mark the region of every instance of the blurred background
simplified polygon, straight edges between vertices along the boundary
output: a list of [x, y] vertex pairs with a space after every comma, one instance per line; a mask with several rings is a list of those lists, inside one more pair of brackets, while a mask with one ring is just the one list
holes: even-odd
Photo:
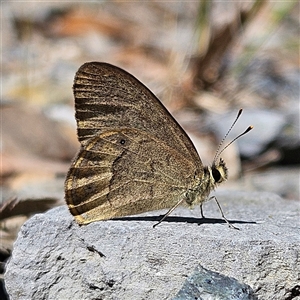
[[86, 61], [101, 61], [114, 64], [130, 72], [154, 92], [188, 133], [193, 141], [205, 165], [211, 163], [218, 145], [228, 130], [241, 106], [245, 111], [229, 136], [229, 141], [253, 124], [254, 129], [227, 149], [222, 156], [228, 165], [230, 178], [220, 189], [225, 189], [274, 192], [289, 201], [299, 200], [300, 141], [299, 128], [300, 103], [299, 38], [299, 17], [300, 7], [298, 1], [206, 1], [147, 1], [47, 2], [1, 2], [1, 76], [1, 192], [2, 202], [0, 210], [1, 238], [0, 256], [2, 263], [1, 272], [3, 274], [4, 262], [9, 256], [18, 231], [27, 218], [36, 213], [64, 203], [64, 179], [72, 159], [79, 148], [76, 133], [72, 87], [75, 72]]

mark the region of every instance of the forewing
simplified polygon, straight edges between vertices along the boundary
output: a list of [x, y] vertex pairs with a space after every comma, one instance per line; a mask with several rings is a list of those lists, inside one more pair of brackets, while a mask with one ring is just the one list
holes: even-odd
[[74, 161], [68, 173], [65, 186], [67, 203], [70, 210], [80, 224], [122, 216], [136, 214], [148, 211], [172, 207], [184, 196], [187, 190], [191, 186], [196, 170], [195, 165], [182, 155], [163, 142], [144, 131], [133, 129], [124, 129], [105, 132], [89, 140], [87, 144], [80, 151]]
[[180, 126], [161, 103], [150, 90], [134, 77], [125, 71], [119, 68], [109, 64], [96, 62], [90, 62], [82, 65], [76, 74], [73, 87], [75, 99], [76, 115], [78, 130], [78, 136], [79, 140], [83, 146], [89, 143], [90, 139], [105, 132], [117, 129], [128, 128], [137, 129], [141, 131], [147, 132], [159, 140], [164, 142], [196, 165], [199, 173], [202, 172], [202, 164], [198, 154], [189, 138]]

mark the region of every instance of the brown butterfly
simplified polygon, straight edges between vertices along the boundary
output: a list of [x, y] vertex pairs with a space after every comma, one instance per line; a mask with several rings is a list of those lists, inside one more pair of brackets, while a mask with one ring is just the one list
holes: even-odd
[[[185, 202], [188, 206], [193, 207], [198, 202], [201, 206], [201, 215], [203, 202], [207, 200], [210, 193], [219, 184], [227, 179], [227, 169], [224, 161], [216, 156], [211, 167], [204, 166], [194, 146], [186, 133], [152, 92], [133, 76], [120, 68], [106, 63], [90, 62], [81, 66], [75, 76], [73, 91], [74, 91], [78, 138], [81, 143], [81, 147], [70, 168], [65, 183], [65, 197], [70, 211], [79, 224], [86, 224], [94, 221], [103, 220], [155, 210], [169, 208], [168, 212], [159, 223], [179, 205]], [[242, 135], [249, 131], [253, 127], [249, 127]]]

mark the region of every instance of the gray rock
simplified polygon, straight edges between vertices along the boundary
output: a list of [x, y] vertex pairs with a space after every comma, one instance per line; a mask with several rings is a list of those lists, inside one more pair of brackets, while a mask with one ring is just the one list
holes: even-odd
[[226, 299], [231, 300], [257, 300], [257, 298], [254, 294], [252, 289], [248, 285], [239, 283], [237, 280], [231, 277], [225, 276], [219, 273], [208, 270], [199, 265], [196, 268], [193, 274], [187, 278], [182, 288], [178, 293], [172, 300], [222, 300]]
[[81, 227], [76, 224], [65, 206], [55, 208], [44, 214], [37, 214], [25, 223], [20, 231], [5, 272], [5, 283], [10, 299], [103, 299], [107, 300], [128, 299], [172, 299], [178, 293], [187, 277], [191, 275], [196, 267], [200, 264], [207, 269], [232, 277], [252, 287], [259, 299], [299, 299], [300, 272], [299, 255], [300, 246], [299, 211], [299, 202], [284, 200], [274, 194], [267, 193], [223, 192], [216, 193], [228, 219], [235, 225], [239, 227], [240, 231], [229, 228], [221, 218], [216, 204], [212, 201], [205, 204], [204, 211], [207, 219], [200, 219], [199, 206], [192, 210], [180, 207], [166, 221], [153, 229], [152, 226], [159, 218], [160, 211], [125, 218], [121, 220], [112, 220], [92, 223]]

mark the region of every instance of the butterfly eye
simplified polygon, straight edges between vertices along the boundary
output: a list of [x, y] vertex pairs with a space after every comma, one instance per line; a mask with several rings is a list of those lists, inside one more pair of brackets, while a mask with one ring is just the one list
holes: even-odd
[[120, 142], [121, 145], [124, 145], [126, 141], [123, 139], [121, 139]]
[[212, 174], [215, 181], [215, 182], [219, 182], [220, 178], [221, 180], [221, 175], [219, 171], [215, 168], [212, 168]]

